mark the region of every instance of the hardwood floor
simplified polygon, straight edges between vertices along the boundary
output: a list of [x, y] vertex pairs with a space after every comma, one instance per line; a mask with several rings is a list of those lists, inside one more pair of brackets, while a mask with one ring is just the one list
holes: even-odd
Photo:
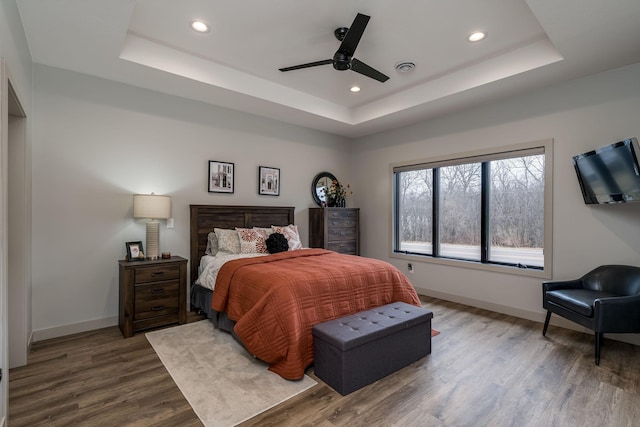
[[[593, 362], [593, 336], [551, 326], [545, 339], [541, 334], [542, 324], [435, 299], [424, 299], [424, 305], [434, 312], [433, 326], [442, 333], [433, 339], [431, 355], [371, 385], [344, 397], [321, 382], [306, 392], [246, 422], [242, 426], [590, 426], [640, 426], [640, 347], [605, 339], [599, 368]], [[202, 426], [142, 333], [123, 340], [117, 327], [113, 327], [35, 343], [27, 366], [10, 370], [9, 378], [9, 426]]]

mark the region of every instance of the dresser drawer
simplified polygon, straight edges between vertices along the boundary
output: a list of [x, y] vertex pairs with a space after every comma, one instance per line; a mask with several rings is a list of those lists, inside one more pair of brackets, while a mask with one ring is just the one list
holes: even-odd
[[338, 241], [328, 242], [326, 249], [334, 251], [339, 253], [346, 254], [350, 254], [357, 255], [357, 245], [355, 240], [346, 240], [344, 241]]
[[355, 229], [357, 225], [357, 221], [354, 219], [347, 218], [343, 218], [341, 219], [330, 219], [328, 222], [329, 229], [336, 228], [351, 228]]
[[355, 221], [358, 216], [358, 212], [356, 210], [346, 209], [333, 209], [328, 212], [327, 216], [330, 221], [335, 220], [348, 220]]
[[180, 276], [180, 266], [175, 264], [173, 265], [161, 265], [145, 267], [139, 267], [135, 269], [135, 276], [134, 283], [137, 284], [161, 281], [170, 280], [177, 280]]
[[340, 241], [351, 240], [355, 241], [357, 238], [357, 228], [332, 228], [328, 230], [328, 242], [336, 241]]
[[160, 283], [135, 286], [134, 309], [134, 320], [138, 320], [178, 313], [179, 307], [179, 300], [180, 285], [179, 281], [169, 281]]

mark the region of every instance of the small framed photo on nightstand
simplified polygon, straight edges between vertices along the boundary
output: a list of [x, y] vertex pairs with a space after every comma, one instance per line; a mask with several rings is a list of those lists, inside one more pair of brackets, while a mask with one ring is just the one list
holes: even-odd
[[127, 260], [130, 261], [140, 261], [145, 259], [145, 257], [143, 249], [143, 245], [141, 241], [135, 242], [126, 242]]

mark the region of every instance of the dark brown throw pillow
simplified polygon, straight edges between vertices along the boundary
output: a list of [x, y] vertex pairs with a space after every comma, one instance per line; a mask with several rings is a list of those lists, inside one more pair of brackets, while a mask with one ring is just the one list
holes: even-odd
[[272, 254], [285, 251], [288, 251], [289, 247], [288, 242], [286, 238], [283, 234], [279, 233], [272, 233], [266, 240], [266, 245], [268, 252]]

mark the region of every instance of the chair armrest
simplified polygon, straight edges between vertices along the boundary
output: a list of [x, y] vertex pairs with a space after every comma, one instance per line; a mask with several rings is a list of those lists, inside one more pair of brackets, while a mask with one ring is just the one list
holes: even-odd
[[542, 283], [543, 294], [548, 291], [558, 290], [563, 289], [583, 289], [582, 279], [573, 279], [575, 280], [561, 281], [546, 281]]
[[628, 296], [612, 297], [596, 299], [594, 303], [594, 318], [596, 330], [603, 332], [618, 333], [640, 333], [640, 295]]

